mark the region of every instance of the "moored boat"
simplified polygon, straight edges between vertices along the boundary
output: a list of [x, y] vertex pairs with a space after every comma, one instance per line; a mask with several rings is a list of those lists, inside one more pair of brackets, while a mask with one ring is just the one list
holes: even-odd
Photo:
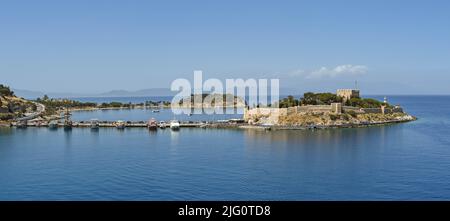
[[71, 130], [73, 125], [72, 121], [68, 120], [70, 121], [65, 121], [64, 124], [64, 130]]
[[58, 127], [58, 121], [54, 120], [53, 120], [49, 122], [48, 127], [51, 129], [57, 129]]
[[90, 128], [94, 130], [95, 130], [99, 129], [99, 125], [100, 127], [98, 119], [92, 119], [90, 122]]
[[120, 120], [119, 120], [114, 123], [114, 124], [117, 129], [125, 129], [126, 125], [126, 123], [124, 121]]
[[70, 119], [71, 114], [69, 110], [68, 109], [67, 107], [64, 114], [64, 130], [71, 130], [72, 128], [73, 123]]
[[164, 129], [168, 126], [167, 125], [164, 121], [160, 121], [158, 125], [160, 127], [158, 128]]
[[149, 130], [156, 130], [158, 126], [157, 121], [153, 118], [152, 118], [148, 121], [147, 126]]
[[179, 121], [175, 120], [172, 120], [170, 123], [170, 128], [173, 130], [179, 130], [180, 126], [180, 125]]

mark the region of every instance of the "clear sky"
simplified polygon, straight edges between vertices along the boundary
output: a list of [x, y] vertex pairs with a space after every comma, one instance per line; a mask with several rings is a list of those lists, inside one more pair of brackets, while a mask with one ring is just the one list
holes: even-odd
[[357, 79], [360, 87], [365, 93], [416, 94], [450, 94], [450, 1], [392, 1], [373, 0], [343, 1], [231, 1], [178, 1], [88, 0], [46, 1], [0, 0], [0, 82], [16, 88], [52, 92], [83, 92], [94, 93], [116, 89], [135, 90], [147, 88], [166, 87], [176, 78], [192, 78], [194, 70], [203, 70], [206, 78], [280, 78], [281, 87], [298, 88], [302, 90], [330, 90], [352, 87]]

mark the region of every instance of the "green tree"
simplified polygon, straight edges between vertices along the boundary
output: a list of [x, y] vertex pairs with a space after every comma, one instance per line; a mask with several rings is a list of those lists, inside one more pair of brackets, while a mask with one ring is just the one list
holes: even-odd
[[14, 96], [14, 93], [9, 87], [2, 84], [0, 84], [0, 96]]
[[281, 108], [285, 108], [289, 107], [298, 106], [299, 104], [299, 100], [295, 99], [292, 95], [287, 96], [289, 97], [283, 99], [279, 101], [279, 107]]
[[336, 94], [328, 93], [318, 93], [306, 92], [300, 102], [303, 105], [329, 105], [332, 103], [337, 103], [342, 102], [342, 98], [337, 96]]

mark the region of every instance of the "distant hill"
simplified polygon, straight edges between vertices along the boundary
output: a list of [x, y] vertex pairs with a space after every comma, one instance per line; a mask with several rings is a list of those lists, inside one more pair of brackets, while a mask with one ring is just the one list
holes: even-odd
[[[22, 97], [28, 99], [35, 99], [39, 97], [43, 97], [45, 94], [52, 98], [63, 98], [86, 97], [134, 97], [157, 96], [175, 96], [178, 92], [174, 92], [167, 88], [151, 88], [149, 89], [143, 89], [134, 91], [122, 90], [112, 90], [107, 92], [101, 93], [65, 93], [49, 92], [37, 91], [18, 89], [14, 89], [15, 94], [19, 97]], [[304, 92], [296, 88], [280, 88], [280, 95], [300, 95]]]
[[169, 89], [161, 88], [153, 88], [151, 89], [144, 89], [135, 91], [119, 90], [114, 90], [102, 93], [93, 93], [89, 94], [85, 93], [86, 94], [80, 93], [61, 93], [49, 92], [35, 91], [19, 89], [14, 89], [15, 94], [19, 97], [23, 97], [27, 99], [35, 99], [39, 97], [44, 97], [42, 96], [47, 95], [51, 98], [62, 98], [85, 97], [131, 97], [154, 96], [173, 96], [178, 92], [173, 92]]
[[96, 95], [96, 96], [103, 97], [122, 97], [151, 96], [172, 96], [176, 94], [178, 92], [174, 92], [169, 89], [163, 88], [154, 88], [150, 89], [144, 89], [136, 91], [118, 90], [114, 90]]
[[17, 97], [23, 97], [29, 99], [34, 99], [39, 97], [43, 97], [44, 95], [44, 93], [42, 92], [33, 91], [29, 90], [15, 89], [13, 89]]

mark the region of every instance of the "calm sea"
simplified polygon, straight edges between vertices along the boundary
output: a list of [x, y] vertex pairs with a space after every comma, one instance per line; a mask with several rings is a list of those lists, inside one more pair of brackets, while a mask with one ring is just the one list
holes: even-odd
[[[450, 199], [450, 96], [388, 96], [389, 102], [401, 104], [410, 113], [418, 117], [418, 121], [394, 125], [354, 129], [333, 129], [310, 131], [271, 131], [208, 129], [182, 129], [177, 132], [162, 130], [154, 132], [138, 128], [129, 128], [122, 131], [114, 129], [101, 129], [96, 132], [86, 129], [75, 128], [71, 131], [51, 130], [44, 128], [30, 128], [24, 129], [0, 128], [0, 200], [431, 200]], [[144, 119], [149, 117], [145, 111], [124, 111], [84, 112], [73, 116], [80, 119], [101, 118]]]

